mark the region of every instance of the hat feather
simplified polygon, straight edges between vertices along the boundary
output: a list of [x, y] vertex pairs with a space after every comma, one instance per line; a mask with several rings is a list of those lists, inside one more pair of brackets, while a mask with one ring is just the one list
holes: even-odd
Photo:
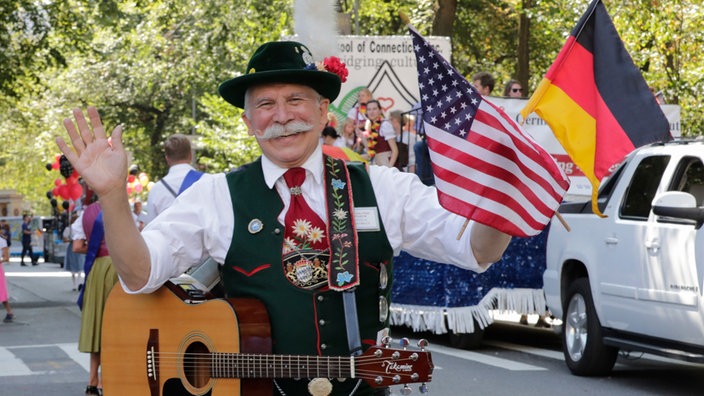
[[295, 0], [294, 5], [294, 9], [295, 31], [297, 36], [297, 40], [307, 46], [310, 50], [316, 62], [322, 61], [325, 57], [334, 56], [338, 56], [337, 38], [338, 34], [337, 23], [337, 14], [334, 0]]

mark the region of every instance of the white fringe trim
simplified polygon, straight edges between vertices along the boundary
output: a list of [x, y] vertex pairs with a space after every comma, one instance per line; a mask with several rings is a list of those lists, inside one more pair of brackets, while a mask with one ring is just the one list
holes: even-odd
[[506, 289], [494, 288], [475, 306], [453, 308], [396, 304], [392, 303], [390, 309], [390, 321], [392, 325], [401, 325], [410, 327], [415, 331], [430, 331], [436, 334], [444, 334], [450, 331], [454, 333], [473, 333], [475, 320], [483, 330], [493, 322], [490, 310], [497, 310], [503, 312], [514, 312], [520, 314], [544, 314], [546, 310], [546, 304], [543, 289]]

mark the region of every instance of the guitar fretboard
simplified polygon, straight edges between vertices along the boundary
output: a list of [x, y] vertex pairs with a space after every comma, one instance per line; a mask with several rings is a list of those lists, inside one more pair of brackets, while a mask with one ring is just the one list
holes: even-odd
[[211, 353], [211, 377], [216, 378], [354, 378], [354, 358], [348, 357], [303, 356], [291, 355], [271, 355], [228, 353]]

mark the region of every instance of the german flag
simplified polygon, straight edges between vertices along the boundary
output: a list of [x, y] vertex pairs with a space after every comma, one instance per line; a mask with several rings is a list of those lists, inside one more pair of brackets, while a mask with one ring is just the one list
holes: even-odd
[[652, 142], [672, 140], [669, 124], [640, 72], [625, 48], [601, 0], [594, 0], [576, 26], [556, 59], [521, 113], [524, 118], [532, 112], [538, 114], [549, 126], [568, 154], [592, 184], [592, 206], [594, 213], [603, 216], [597, 208], [596, 199], [601, 180], [610, 173], [612, 167], [622, 161], [625, 156], [636, 148]]

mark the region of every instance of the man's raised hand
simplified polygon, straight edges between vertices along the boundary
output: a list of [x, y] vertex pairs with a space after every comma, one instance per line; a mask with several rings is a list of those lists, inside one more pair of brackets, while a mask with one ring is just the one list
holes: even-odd
[[64, 119], [63, 124], [68, 133], [73, 149], [60, 137], [55, 138], [57, 145], [83, 179], [100, 197], [116, 193], [126, 194], [125, 186], [127, 174], [127, 156], [121, 141], [122, 127], [118, 126], [114, 129], [109, 141], [104, 129], [97, 109], [91, 106], [86, 109], [90, 122], [90, 127], [81, 109], [77, 108], [73, 110], [75, 122], [69, 118]]

